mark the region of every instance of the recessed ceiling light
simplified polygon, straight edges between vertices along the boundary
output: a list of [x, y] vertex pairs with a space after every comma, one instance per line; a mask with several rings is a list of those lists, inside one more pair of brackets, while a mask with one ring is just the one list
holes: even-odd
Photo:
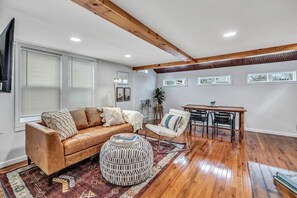
[[235, 35], [238, 33], [234, 31], [232, 32], [228, 32], [223, 35], [223, 37], [225, 37], [226, 38], [235, 36]]
[[123, 56], [126, 58], [131, 58], [133, 56], [131, 54], [127, 54]]
[[80, 38], [76, 37], [71, 37], [70, 40], [74, 42], [80, 42], [82, 40]]

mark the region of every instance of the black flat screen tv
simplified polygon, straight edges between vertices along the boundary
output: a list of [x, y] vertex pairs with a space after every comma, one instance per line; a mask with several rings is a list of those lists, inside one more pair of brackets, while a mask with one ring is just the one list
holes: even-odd
[[0, 37], [0, 92], [11, 92], [12, 77], [13, 57], [14, 36], [14, 29], [15, 19], [13, 18], [1, 34]]

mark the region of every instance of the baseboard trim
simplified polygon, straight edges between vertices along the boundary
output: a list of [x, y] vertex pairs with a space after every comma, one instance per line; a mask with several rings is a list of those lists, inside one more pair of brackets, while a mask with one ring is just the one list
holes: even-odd
[[5, 161], [0, 163], [0, 168], [4, 168], [11, 165], [27, 160], [27, 156], [25, 155], [20, 157], [19, 157]]
[[273, 131], [269, 130], [258, 129], [252, 128], [246, 128], [245, 130], [247, 131], [260, 133], [274, 135], [282, 136], [293, 137], [297, 137], [297, 131], [296, 133], [286, 132]]

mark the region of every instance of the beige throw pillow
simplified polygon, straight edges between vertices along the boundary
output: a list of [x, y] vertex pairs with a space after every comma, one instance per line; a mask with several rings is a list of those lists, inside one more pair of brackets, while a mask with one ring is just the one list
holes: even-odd
[[110, 126], [117, 125], [125, 123], [124, 118], [123, 120], [122, 112], [120, 108], [116, 108], [104, 107], [102, 108], [103, 112], [101, 115], [101, 117], [103, 117], [102, 121], [106, 123], [103, 124], [104, 127]]
[[73, 110], [69, 112], [71, 115], [73, 119], [77, 129], [78, 130], [84, 129], [89, 127], [88, 121], [87, 118], [85, 111], [85, 109], [76, 109], [78, 110]]
[[57, 132], [60, 139], [62, 141], [75, 135], [77, 132], [76, 126], [73, 119], [71, 115], [67, 109], [65, 109], [58, 112], [43, 112], [41, 116], [43, 121], [46, 125], [48, 127], [56, 131]]
[[101, 116], [102, 112], [101, 111], [100, 112], [98, 108], [94, 107], [88, 107], [86, 108], [85, 109], [85, 110], [88, 122], [90, 127], [101, 125], [103, 124]]

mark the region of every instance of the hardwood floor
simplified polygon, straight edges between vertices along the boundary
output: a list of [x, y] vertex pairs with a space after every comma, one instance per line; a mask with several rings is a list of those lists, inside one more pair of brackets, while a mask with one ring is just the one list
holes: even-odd
[[[247, 161], [252, 161], [291, 170], [297, 170], [297, 138], [268, 135], [258, 133], [246, 132], [244, 142], [239, 143], [237, 135], [235, 143], [230, 143], [230, 131], [220, 131], [219, 136], [212, 140], [205, 137], [201, 139], [201, 132], [197, 130], [193, 134], [192, 151], [182, 153], [151, 185], [145, 192], [142, 197], [226, 197], [252, 197], [250, 182], [247, 167]], [[24, 162], [1, 170], [0, 173], [8, 172], [18, 167], [26, 165]], [[182, 138], [175, 140], [182, 143]], [[4, 196], [0, 191], [0, 197]], [[154, 136], [150, 132], [149, 136]]]
[[234, 197], [252, 197], [251, 186], [247, 166], [247, 161], [252, 161], [292, 170], [297, 170], [297, 138], [269, 135], [257, 133], [246, 132], [244, 143], [239, 143], [237, 134], [236, 143], [230, 143], [230, 131], [220, 131], [218, 136], [213, 140], [205, 138], [201, 138], [201, 132], [198, 131], [193, 134], [193, 144], [192, 151], [182, 153], [167, 169], [150, 187], [143, 195], [143, 197]]

